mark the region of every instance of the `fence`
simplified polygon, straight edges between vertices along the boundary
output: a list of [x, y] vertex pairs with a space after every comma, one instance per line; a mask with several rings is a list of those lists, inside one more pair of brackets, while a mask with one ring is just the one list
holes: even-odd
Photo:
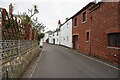
[[[26, 66], [23, 66], [23, 63], [26, 62], [28, 63], [30, 56], [32, 56], [32, 52], [30, 52], [33, 48], [37, 47], [38, 42], [37, 41], [27, 40], [1, 40], [0, 43], [0, 50], [2, 65], [0, 65], [2, 68], [2, 77], [5, 78], [7, 77], [6, 71], [8, 68], [8, 73], [9, 77], [13, 77], [15, 74], [16, 70], [20, 69], [21, 69], [20, 67], [24, 68]], [[27, 56], [29, 53], [29, 57]], [[20, 71], [22, 70], [18, 70]]]
[[[26, 16], [24, 15], [16, 15], [10, 14], [5, 10], [7, 9], [1, 8], [0, 9], [0, 73], [3, 73], [1, 74], [0, 75], [0, 80], [2, 76], [2, 78], [4, 78], [11, 77], [9, 78], [14, 78], [18, 76], [22, 73], [21, 71], [25, 70], [25, 68], [30, 62], [33, 58], [39, 54], [39, 50], [41, 49], [35, 48], [38, 44], [37, 39], [37, 31], [33, 29], [29, 23], [25, 21], [24, 22], [24, 18], [26, 18]], [[7, 74], [8, 72], [8, 76]]]

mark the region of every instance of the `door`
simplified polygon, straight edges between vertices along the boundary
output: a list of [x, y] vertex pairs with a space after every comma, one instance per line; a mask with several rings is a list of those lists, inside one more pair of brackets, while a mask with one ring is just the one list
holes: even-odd
[[55, 44], [55, 39], [53, 39], [53, 44]]
[[74, 41], [75, 45], [75, 49], [78, 50], [78, 36], [76, 36], [78, 35], [74, 36], [74, 40], [75, 42]]

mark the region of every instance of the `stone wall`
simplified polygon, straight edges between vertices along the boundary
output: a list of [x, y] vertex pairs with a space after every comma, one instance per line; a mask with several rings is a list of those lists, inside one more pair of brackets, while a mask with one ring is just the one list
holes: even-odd
[[41, 50], [40, 48], [39, 50], [38, 43], [37, 41], [27, 40], [3, 40], [1, 41], [0, 42], [0, 50], [2, 65], [1, 64], [2, 70], [2, 78], [7, 78], [7, 74], [6, 70], [8, 69], [8, 77], [11, 78], [19, 78], [23, 72], [24, 72], [26, 67], [30, 64], [33, 59], [38, 56]]

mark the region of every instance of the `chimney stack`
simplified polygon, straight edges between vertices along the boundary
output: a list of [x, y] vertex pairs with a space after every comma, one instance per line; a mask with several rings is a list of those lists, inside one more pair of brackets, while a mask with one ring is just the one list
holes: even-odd
[[9, 9], [9, 14], [12, 14], [13, 10], [12, 2], [11, 4], [10, 2]]

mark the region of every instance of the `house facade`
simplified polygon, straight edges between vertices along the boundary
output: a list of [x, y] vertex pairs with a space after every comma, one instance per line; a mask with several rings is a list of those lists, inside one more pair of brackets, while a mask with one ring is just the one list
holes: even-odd
[[53, 33], [49, 34], [49, 43], [52, 44], [53, 44]]
[[59, 39], [59, 34], [60, 34], [59, 30], [57, 30], [53, 32], [53, 44], [55, 44], [59, 45], [60, 40]]
[[91, 54], [94, 55], [99, 55], [99, 57], [103, 58], [115, 63], [119, 63], [120, 65], [120, 51], [119, 53], [120, 49], [120, 21], [119, 23], [120, 15], [119, 17], [120, 13], [120, 2], [101, 2], [95, 5], [91, 8], [90, 9], [90, 13], [89, 13], [91, 16], [91, 27], [90, 31], [91, 35], [90, 39], [91, 45]]
[[91, 35], [86, 32], [89, 32], [90, 26], [90, 19], [89, 8], [93, 6], [95, 3], [92, 2], [90, 3], [83, 8], [77, 13], [72, 17], [72, 37], [73, 41], [72, 39], [73, 45], [73, 49], [75, 49], [83, 53], [88, 54], [89, 52], [89, 38], [88, 40], [87, 35]]
[[48, 37], [50, 45], [51, 44], [55, 44], [59, 45], [60, 41], [59, 37], [60, 33], [61, 32], [57, 29], [48, 35], [50, 37]]
[[119, 14], [120, 2], [100, 2], [96, 4], [92, 2], [91, 2], [82, 9], [72, 17], [72, 35], [73, 49], [75, 49], [82, 53], [90, 55], [99, 57], [100, 58], [104, 58], [102, 59], [108, 60], [115, 63], [119, 63], [120, 56], [119, 52], [120, 48], [120, 39], [119, 18]]
[[53, 32], [50, 30], [46, 32], [45, 33], [45, 37], [43, 38], [43, 42], [49, 43], [49, 35]]
[[49, 43], [51, 44], [55, 44], [59, 45], [60, 43], [60, 27], [61, 23], [59, 19], [58, 24], [56, 30], [53, 31], [49, 36]]
[[60, 26], [60, 45], [66, 46], [67, 47], [72, 48], [72, 19], [71, 18], [69, 19], [64, 23]]

